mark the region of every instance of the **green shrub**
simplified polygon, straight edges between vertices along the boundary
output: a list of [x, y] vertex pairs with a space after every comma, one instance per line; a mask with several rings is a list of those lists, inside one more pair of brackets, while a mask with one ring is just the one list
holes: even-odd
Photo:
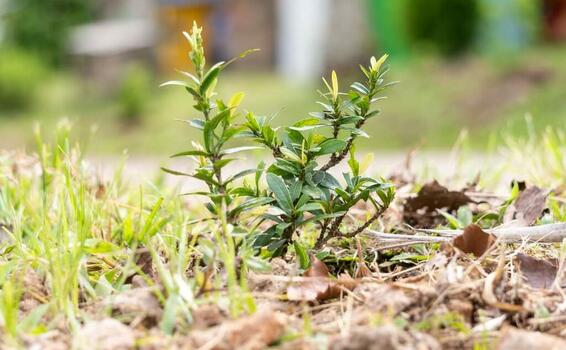
[[[185, 81], [171, 81], [164, 84], [181, 86], [191, 94], [195, 102], [194, 107], [203, 116], [187, 122], [202, 132], [202, 144], [193, 141], [193, 149], [175, 154], [174, 157], [189, 156], [196, 160], [197, 166], [193, 172], [187, 173], [164, 169], [173, 174], [195, 178], [206, 183], [207, 191], [194, 193], [209, 197], [208, 209], [214, 219], [221, 223], [216, 244], [226, 245], [223, 261], [227, 262], [228, 280], [235, 279], [231, 271], [235, 244], [231, 232], [237, 232], [241, 214], [250, 209], [265, 205], [270, 211], [256, 219], [269, 225], [255, 225], [245, 236], [262, 255], [271, 257], [285, 254], [290, 244], [295, 244], [295, 251], [305, 257], [307, 247], [300, 243], [301, 228], [314, 224], [319, 230], [315, 248], [334, 238], [350, 238], [360, 233], [380, 217], [393, 199], [394, 189], [391, 184], [363, 175], [363, 168], [355, 157], [354, 144], [358, 137], [369, 137], [362, 129], [369, 119], [380, 114], [374, 105], [383, 98], [380, 93], [389, 85], [384, 78], [387, 71], [383, 66], [387, 55], [378, 60], [372, 57], [369, 66], [361, 67], [364, 77], [363, 81], [353, 83], [347, 92], [340, 92], [336, 72], [332, 73], [331, 84], [324, 81], [328, 91], [322, 94], [322, 110], [288, 127], [274, 128], [267, 117], [259, 117], [250, 112], [246, 113], [244, 124], [238, 124], [237, 120], [241, 115], [237, 109], [243, 97], [242, 93], [235, 94], [227, 103], [216, 97], [215, 88], [220, 73], [230, 62], [220, 62], [207, 69], [199, 28], [195, 26], [191, 34], [184, 33], [192, 48], [189, 56], [195, 68], [195, 74], [183, 72], [189, 79]], [[235, 160], [234, 154], [256, 148], [252, 146], [230, 147], [230, 142], [243, 137], [251, 138], [272, 153], [274, 161], [267, 167], [262, 160], [256, 167], [228, 176], [224, 172], [226, 165]], [[374, 208], [365, 222], [353, 227], [343, 224], [349, 211], [360, 202], [366, 202]], [[344, 182], [339, 181], [328, 171], [348, 158], [349, 171], [343, 172]], [[254, 174], [254, 178], [239, 185], [237, 179]], [[268, 186], [264, 189], [261, 179], [265, 176]]]
[[152, 77], [149, 71], [144, 66], [138, 65], [133, 65], [128, 68], [122, 81], [118, 95], [118, 101], [120, 108], [121, 117], [126, 121], [131, 122], [140, 122], [143, 112], [146, 110], [148, 102], [151, 96]]
[[407, 23], [409, 33], [413, 40], [431, 45], [441, 53], [448, 56], [461, 53], [470, 47], [473, 43], [477, 33], [478, 25], [480, 18], [480, 9], [477, 0], [411, 0], [407, 2], [408, 19]]
[[0, 109], [7, 110], [14, 110], [23, 109], [31, 106], [34, 102], [37, 95], [38, 89], [47, 75], [47, 69], [38, 58], [22, 51], [10, 49], [3, 49], [0, 53]]
[[82, 23], [92, 18], [94, 1], [88, 0], [8, 0], [9, 11], [5, 19], [6, 39], [12, 45], [32, 52], [41, 57], [44, 62], [57, 65], [61, 63], [66, 53], [66, 47], [68, 40], [70, 27]]

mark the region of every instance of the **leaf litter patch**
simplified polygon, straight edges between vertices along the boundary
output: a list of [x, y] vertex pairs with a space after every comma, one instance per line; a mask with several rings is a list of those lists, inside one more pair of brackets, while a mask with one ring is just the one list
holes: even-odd
[[[131, 252], [137, 273], [126, 277], [125, 289], [112, 292], [99, 300], [89, 299], [85, 290], [80, 296], [80, 323], [74, 335], [63, 323], [46, 332], [24, 336], [24, 345], [29, 348], [56, 349], [94, 345], [100, 349], [265, 349], [459, 349], [464, 348], [509, 349], [564, 348], [566, 335], [565, 266], [560, 237], [564, 237], [565, 225], [554, 222], [550, 231], [544, 219], [552, 193], [534, 186], [527, 186], [512, 199], [491, 195], [449, 190], [435, 181], [425, 185], [414, 195], [397, 199], [384, 219], [372, 227], [385, 231], [382, 235], [360, 236], [356, 239], [332, 240], [309, 258], [309, 266], [303, 269], [295, 256], [288, 254], [270, 261], [271, 271], [249, 271], [246, 280], [250, 294], [254, 297], [256, 311], [236, 318], [229, 316], [224, 286], [213, 282], [212, 276], [224, 277], [221, 270], [203, 270], [201, 252], [191, 253], [191, 269], [184, 272], [194, 277], [200, 294], [194, 296], [190, 322], [181, 322], [177, 316], [171, 336], [163, 330], [168, 311], [162, 297], [167, 293], [158, 272], [171, 259], [160, 251], [150, 254], [144, 247]], [[20, 312], [24, 315], [31, 315], [51, 298], [50, 282], [30, 269], [23, 274], [24, 291]], [[439, 215], [439, 209], [456, 217], [460, 208], [468, 208], [473, 216], [472, 224], [450, 230], [446, 215]], [[96, 264], [113, 264], [107, 253], [94, 255]], [[494, 197], [483, 208], [477, 205], [487, 197]], [[564, 201], [552, 204], [564, 210]], [[3, 229], [13, 233], [10, 225], [4, 225]], [[540, 240], [553, 236], [552, 242]], [[354, 225], [355, 218], [344, 223]], [[90, 269], [98, 268], [91, 262]]]

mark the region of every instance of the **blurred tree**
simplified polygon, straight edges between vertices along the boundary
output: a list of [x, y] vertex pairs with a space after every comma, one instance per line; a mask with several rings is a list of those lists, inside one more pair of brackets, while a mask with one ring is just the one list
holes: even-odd
[[5, 19], [6, 41], [10, 45], [27, 50], [41, 57], [43, 61], [55, 65], [62, 64], [68, 39], [68, 31], [74, 25], [85, 22], [92, 17], [93, 8], [90, 0], [9, 0], [9, 10]]
[[368, 13], [370, 17], [369, 24], [373, 29], [375, 38], [378, 46], [381, 52], [387, 52], [393, 59], [397, 59], [407, 57], [410, 51], [410, 40], [407, 30], [407, 18], [406, 14], [408, 5], [414, 0], [397, 0], [393, 1], [387, 0], [367, 0], [368, 9]]
[[0, 51], [0, 110], [4, 111], [21, 110], [31, 107], [36, 101], [37, 93], [41, 83], [48, 74], [47, 70], [40, 58], [23, 51], [12, 49], [4, 49]]
[[481, 23], [478, 43], [479, 48], [486, 52], [493, 53], [504, 53], [512, 51], [518, 51], [533, 43], [541, 35], [542, 15], [541, 3], [537, 1], [527, 0], [480, 0], [481, 10]]
[[151, 92], [153, 84], [152, 77], [148, 68], [138, 64], [132, 64], [127, 69], [122, 80], [118, 94], [118, 102], [122, 119], [130, 125], [139, 124], [142, 120], [142, 114], [146, 109], [151, 97]]
[[476, 36], [480, 13], [478, 2], [474, 0], [409, 0], [407, 6], [407, 24], [410, 35], [413, 40], [429, 44], [436, 48], [443, 54], [449, 56], [460, 54], [472, 45]]

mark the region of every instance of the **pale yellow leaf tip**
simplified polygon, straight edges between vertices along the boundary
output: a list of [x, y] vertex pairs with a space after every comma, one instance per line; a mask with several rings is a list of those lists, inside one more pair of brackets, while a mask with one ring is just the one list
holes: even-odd
[[388, 54], [385, 54], [381, 56], [379, 60], [376, 60], [375, 57], [372, 56], [370, 60], [372, 70], [375, 71], [379, 71], [379, 70], [383, 64], [387, 59], [388, 58]]
[[332, 74], [332, 91], [334, 100], [336, 100], [338, 96], [339, 89], [337, 75], [335, 71], [333, 69]]

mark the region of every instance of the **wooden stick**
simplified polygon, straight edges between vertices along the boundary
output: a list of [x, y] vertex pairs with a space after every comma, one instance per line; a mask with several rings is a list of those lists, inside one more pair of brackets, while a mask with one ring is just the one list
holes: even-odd
[[367, 229], [363, 232], [377, 238], [386, 240], [407, 241], [411, 241], [413, 240], [423, 242], [444, 242], [450, 239], [446, 237], [428, 236], [422, 235], [417, 235], [397, 234], [385, 233], [369, 229]]
[[[503, 227], [483, 230], [494, 235], [503, 242], [520, 242], [525, 240], [546, 243], [558, 243], [563, 241], [566, 237], [566, 222], [558, 223], [526, 227]], [[424, 229], [417, 229], [418, 232], [421, 232], [443, 236], [444, 240], [462, 234], [463, 230], [446, 230]], [[424, 236], [408, 235], [402, 235], [404, 239], [417, 240], [422, 240]], [[388, 238], [386, 237], [380, 235], [380, 238]]]

